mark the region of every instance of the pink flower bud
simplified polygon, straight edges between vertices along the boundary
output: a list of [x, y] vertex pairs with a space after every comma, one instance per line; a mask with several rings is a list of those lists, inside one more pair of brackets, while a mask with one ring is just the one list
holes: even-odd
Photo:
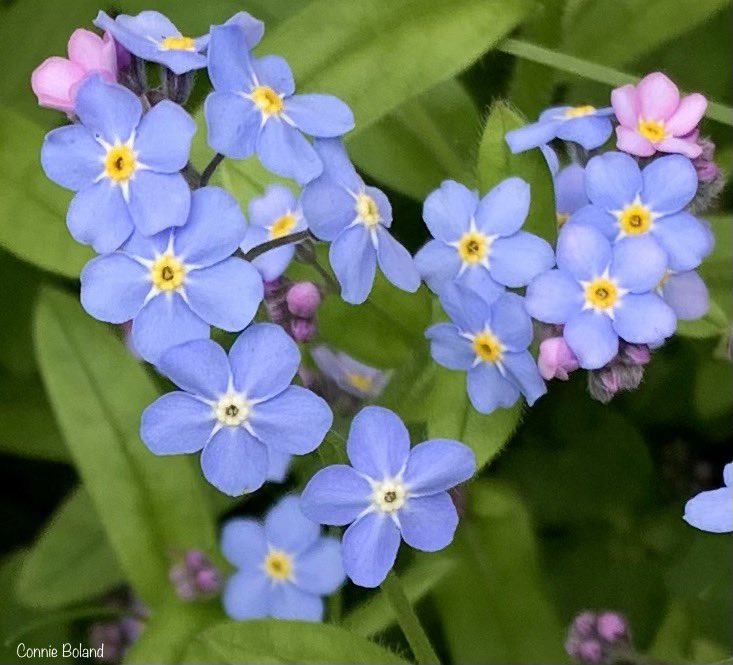
[[578, 648], [578, 655], [581, 660], [586, 663], [600, 663], [603, 658], [603, 649], [601, 644], [598, 640], [590, 639], [581, 643]]
[[291, 322], [291, 333], [296, 342], [306, 342], [313, 338], [316, 332], [317, 328], [315, 320], [311, 319], [295, 318]]
[[571, 629], [574, 635], [576, 635], [581, 638], [586, 638], [592, 636], [594, 632], [596, 617], [595, 613], [590, 611], [586, 611], [577, 615], [574, 620]]
[[626, 639], [628, 634], [628, 625], [624, 617], [617, 612], [602, 612], [598, 617], [596, 627], [599, 637], [608, 643], [613, 644]]
[[579, 367], [578, 359], [562, 337], [553, 337], [541, 341], [538, 362], [538, 366], [540, 373], [544, 379], [549, 380], [556, 378], [563, 380], [568, 380], [568, 374]]
[[210, 568], [206, 568], [201, 570], [197, 573], [195, 578], [196, 586], [201, 593], [206, 594], [212, 593], [218, 590], [219, 586], [219, 576], [216, 570]]
[[623, 349], [624, 356], [627, 362], [638, 365], [646, 365], [650, 360], [650, 351], [648, 345], [630, 344], [626, 344]]
[[320, 292], [317, 286], [311, 282], [297, 282], [291, 286], [287, 293], [286, 300], [289, 312], [294, 316], [306, 319], [313, 318], [321, 301], [321, 297]]

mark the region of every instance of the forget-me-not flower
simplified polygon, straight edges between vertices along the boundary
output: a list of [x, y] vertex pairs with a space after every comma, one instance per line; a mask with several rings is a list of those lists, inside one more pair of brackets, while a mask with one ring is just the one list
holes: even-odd
[[290, 68], [283, 58], [273, 55], [256, 58], [249, 54], [245, 32], [239, 25], [212, 26], [209, 48], [209, 74], [215, 90], [207, 98], [204, 106], [209, 146], [225, 156], [242, 159], [256, 153], [263, 165], [275, 173], [306, 183], [318, 176], [322, 170], [321, 161], [304, 134], [317, 137], [337, 137], [354, 127], [353, 113], [344, 102], [332, 95], [316, 94], [294, 94], [295, 86]]
[[452, 540], [458, 521], [456, 509], [447, 491], [472, 476], [475, 470], [475, 457], [470, 448], [459, 442], [447, 439], [432, 439], [419, 444], [411, 450], [408, 430], [397, 415], [383, 407], [369, 406], [361, 410], [353, 419], [347, 442], [347, 452], [351, 466], [343, 464], [332, 465], [318, 471], [308, 483], [301, 497], [301, 507], [306, 516], [321, 524], [350, 525], [343, 535], [342, 546], [343, 563], [347, 575], [356, 585], [374, 587], [380, 584], [394, 564], [401, 539], [413, 548], [431, 552], [445, 548]]
[[546, 241], [521, 229], [529, 211], [530, 199], [530, 186], [520, 178], [512, 177], [501, 182], [479, 200], [477, 192], [451, 180], [447, 180], [426, 198], [423, 208], [423, 217], [433, 237], [415, 256], [415, 262], [421, 275], [431, 289], [439, 293], [447, 283], [456, 282], [475, 290], [488, 300], [498, 297], [504, 290], [504, 286], [515, 287], [525, 286], [533, 277], [555, 265], [552, 248]]
[[724, 480], [724, 487], [714, 490], [701, 492], [686, 503], [683, 519], [690, 525], [702, 530], [717, 533], [725, 533], [733, 531], [733, 463], [729, 463], [724, 468], [723, 474]]
[[224, 493], [235, 496], [258, 489], [266, 480], [269, 465], [268, 451], [301, 455], [312, 451], [321, 443], [332, 422], [332, 413], [325, 401], [305, 388], [290, 385], [300, 363], [300, 354], [295, 343], [279, 325], [260, 322], [247, 328], [233, 344], [228, 354], [212, 340], [195, 340], [172, 348], [163, 355], [157, 364], [159, 370], [182, 389], [157, 398], [142, 414], [141, 438], [151, 451], [159, 455], [201, 452], [201, 468], [206, 479]]
[[359, 304], [365, 301], [372, 287], [377, 263], [387, 279], [399, 288], [412, 293], [419, 288], [419, 276], [412, 257], [406, 249], [391, 236], [388, 230], [392, 222], [392, 211], [388, 198], [380, 189], [366, 185], [354, 168], [339, 139], [316, 140], [314, 146], [324, 165], [323, 174], [305, 187], [301, 196], [301, 204], [310, 229], [319, 239], [331, 242], [329, 257], [331, 265], [341, 286], [341, 296], [348, 303]]
[[585, 188], [585, 169], [579, 164], [573, 163], [561, 169], [553, 178], [554, 184], [556, 211], [556, 219], [558, 226], [564, 224], [572, 214], [589, 203]]
[[227, 580], [223, 594], [223, 602], [226, 613], [231, 619], [242, 620], [269, 617], [295, 620], [322, 621], [324, 610], [322, 596], [334, 593], [345, 580], [339, 540], [335, 538], [321, 536], [321, 528], [302, 514], [298, 496], [288, 494], [269, 510], [263, 522], [249, 518], [233, 518], [224, 524], [221, 536], [221, 552], [238, 570]]
[[312, 348], [310, 352], [314, 362], [326, 378], [332, 381], [343, 391], [355, 397], [362, 399], [372, 399], [380, 395], [391, 377], [391, 372], [378, 369], [365, 364], [358, 361], [342, 351], [334, 351], [323, 345], [319, 345]]
[[657, 292], [674, 311], [679, 320], [693, 320], [703, 317], [709, 310], [709, 298], [707, 286], [704, 281], [696, 271], [675, 272], [668, 269], [657, 285]]
[[144, 235], [152, 235], [170, 227], [181, 226], [186, 222], [190, 204], [190, 190], [180, 171], [187, 164], [191, 140], [195, 131], [195, 122], [181, 107], [167, 100], [161, 101], [143, 116], [141, 102], [131, 91], [117, 84], [105, 82], [100, 75], [91, 75], [80, 85], [75, 98], [75, 111], [81, 123], [56, 128], [46, 135], [41, 153], [41, 162], [47, 176], [60, 185], [77, 192], [68, 209], [67, 224], [72, 236], [78, 241], [90, 245], [99, 253], [111, 252], [118, 249], [130, 236], [135, 228]]
[[136, 233], [118, 251], [97, 257], [88, 262], [81, 274], [81, 301], [86, 311], [99, 320], [117, 324], [132, 320], [132, 344], [144, 359], [155, 362], [164, 350], [189, 340], [209, 337], [209, 325], [233, 332], [241, 330], [252, 320], [263, 297], [263, 285], [257, 270], [243, 259], [232, 256], [245, 233], [245, 221], [237, 203], [227, 192], [215, 186], [197, 189], [192, 195], [190, 216], [186, 226], [167, 230], [148, 238]]
[[607, 364], [618, 352], [619, 337], [632, 344], [657, 343], [674, 333], [676, 322], [675, 311], [654, 291], [665, 272], [667, 259], [666, 254], [650, 236], [620, 240], [613, 246], [601, 232], [591, 226], [569, 223], [562, 226], [557, 245], [557, 268], [536, 277], [528, 287], [525, 301], [527, 310], [535, 319], [547, 323], [564, 325], [563, 336], [584, 369], [598, 369]]

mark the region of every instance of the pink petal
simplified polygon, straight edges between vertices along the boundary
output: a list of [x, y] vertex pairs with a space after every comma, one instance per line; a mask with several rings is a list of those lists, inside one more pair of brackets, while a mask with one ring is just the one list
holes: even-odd
[[40, 105], [68, 112], [73, 111], [74, 107], [72, 89], [85, 75], [84, 70], [78, 65], [64, 58], [54, 56], [47, 59], [32, 72], [31, 79], [31, 86], [38, 99]]
[[[104, 66], [104, 69], [113, 75], [113, 80], [117, 80], [118, 66], [118, 46], [112, 36], [109, 32], [105, 32], [103, 36], [103, 43], [102, 54]], [[125, 51], [128, 57], [128, 65], [129, 63], [129, 53]]]
[[107, 43], [96, 33], [82, 29], [77, 29], [72, 34], [68, 43], [69, 59], [83, 68], [86, 73], [97, 71], [107, 74], [104, 78], [116, 80], [116, 52], [113, 44]]
[[681, 101], [677, 109], [671, 117], [665, 124], [665, 128], [670, 135], [677, 137], [681, 137], [693, 131], [700, 121], [704, 114], [707, 107], [707, 101], [705, 97], [697, 92], [684, 97]]
[[679, 105], [680, 99], [678, 88], [667, 76], [660, 72], [656, 72], [648, 75], [641, 80], [637, 86], [641, 108], [641, 115], [646, 119], [664, 121], [671, 117]]
[[657, 144], [657, 150], [668, 153], [678, 153], [686, 156], [692, 159], [699, 157], [702, 152], [702, 148], [696, 143], [680, 138], [669, 137], [664, 139]]
[[611, 103], [616, 116], [620, 124], [626, 127], [636, 128], [640, 112], [640, 107], [639, 96], [634, 85], [629, 84], [615, 89], [611, 92]]
[[651, 156], [656, 152], [655, 146], [647, 139], [634, 130], [625, 127], [619, 126], [616, 128], [617, 142], [617, 148], [622, 151], [632, 155], [640, 156], [644, 157]]

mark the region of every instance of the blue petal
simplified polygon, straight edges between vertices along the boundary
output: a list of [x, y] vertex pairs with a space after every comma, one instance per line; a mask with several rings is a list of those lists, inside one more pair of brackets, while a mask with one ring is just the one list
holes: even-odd
[[185, 280], [185, 291], [191, 309], [206, 322], [223, 330], [234, 332], [244, 329], [254, 318], [263, 296], [263, 285], [259, 274], [251, 264], [237, 257], [232, 257], [214, 265], [187, 273]]
[[591, 150], [597, 148], [605, 143], [612, 133], [612, 126], [610, 120], [606, 117], [601, 117], [590, 115], [589, 116], [574, 118], [562, 123], [557, 131], [557, 137], [563, 140], [576, 142], [587, 150]]
[[226, 614], [233, 620], [242, 620], [262, 618], [269, 616], [270, 606], [271, 585], [269, 580], [263, 571], [259, 571], [255, 574], [248, 571], [234, 573], [227, 581], [222, 596], [222, 600]]
[[196, 129], [196, 124], [189, 114], [184, 111], [182, 107], [168, 100], [162, 100], [143, 116], [136, 133], [134, 144], [140, 162], [152, 170], [167, 173], [174, 173], [183, 169], [188, 161], [191, 141]]
[[322, 441], [332, 424], [333, 416], [328, 404], [316, 394], [300, 386], [290, 386], [278, 395], [253, 407], [249, 421], [254, 435], [270, 447], [285, 453], [301, 455], [313, 451]]
[[251, 68], [249, 54], [249, 46], [246, 33], [240, 26], [234, 24], [211, 26], [208, 48], [208, 73], [215, 90], [224, 93], [228, 92], [239, 93], [249, 90], [251, 83]]
[[497, 299], [492, 306], [491, 330], [497, 336], [504, 347], [511, 352], [524, 351], [532, 341], [533, 333], [532, 321], [526, 310], [524, 299], [516, 294], [508, 293]]
[[438, 323], [429, 327], [424, 334], [431, 342], [430, 353], [434, 360], [441, 365], [450, 369], [461, 370], [468, 370], [472, 365], [475, 358], [470, 342], [460, 335], [456, 326], [450, 323]]
[[612, 259], [612, 250], [611, 245], [601, 232], [590, 226], [577, 224], [569, 225], [565, 224], [562, 228], [558, 238], [557, 247], [557, 264], [560, 269], [569, 273], [578, 280], [585, 280], [594, 279], [601, 275], [608, 267]]
[[435, 438], [418, 444], [411, 451], [404, 476], [404, 480], [411, 496], [428, 495], [446, 491], [467, 480], [472, 476], [476, 469], [476, 462], [474, 454], [469, 447], [455, 440]]
[[332, 241], [355, 220], [356, 216], [354, 197], [343, 186], [323, 176], [305, 187], [301, 199], [301, 204], [310, 229], [321, 240]]
[[672, 335], [676, 326], [676, 317], [671, 307], [663, 301], [661, 297], [652, 293], [644, 294], [628, 294], [623, 297], [620, 304], [615, 310], [615, 315], [613, 326], [618, 335], [628, 342], [640, 344], [652, 343]]
[[520, 128], [506, 132], [505, 139], [511, 151], [514, 154], [548, 143], [556, 137], [557, 130], [562, 123], [559, 121], [542, 121], [528, 124]]
[[541, 145], [539, 148], [552, 175], [555, 177], [560, 169], [560, 164], [558, 156], [555, 150], [548, 145]]
[[580, 284], [568, 273], [561, 270], [553, 269], [535, 278], [528, 286], [525, 299], [525, 306], [529, 314], [534, 318], [544, 323], [563, 324], [580, 311], [584, 302], [584, 296]]
[[235, 14], [225, 22], [225, 25], [238, 25], [244, 32], [247, 46], [250, 50], [259, 43], [263, 36], [264, 32], [264, 23], [251, 15], [245, 11], [240, 11]]
[[316, 472], [306, 485], [301, 496], [301, 509], [308, 518], [321, 524], [340, 526], [353, 522], [370, 504], [372, 490], [368, 482], [350, 466], [341, 464], [327, 466]]
[[703, 258], [711, 251], [714, 243], [714, 237], [705, 223], [686, 212], [681, 212], [671, 216], [664, 217], [656, 221], [652, 227], [651, 233], [659, 242], [668, 254], [669, 266], [674, 271], [687, 271], [695, 268], [701, 263]]
[[377, 263], [376, 254], [369, 231], [363, 225], [359, 224], [343, 231], [332, 243], [329, 249], [329, 260], [336, 276], [341, 286], [341, 298], [350, 304], [360, 304], [365, 301], [372, 287]]
[[265, 517], [264, 524], [267, 543], [275, 549], [283, 550], [291, 554], [296, 554], [307, 549], [315, 543], [320, 534], [320, 526], [305, 516], [301, 510], [299, 497], [291, 494], [280, 499], [268, 512]]
[[351, 192], [357, 192], [364, 185], [350, 160], [341, 140], [336, 138], [316, 138], [313, 145], [323, 164], [323, 175]]
[[157, 173], [152, 171], [138, 170], [129, 184], [130, 195], [128, 209], [136, 228], [144, 235], [153, 235], [170, 227], [178, 227], [186, 223], [190, 207], [191, 193], [188, 185], [182, 175]]
[[222, 526], [220, 548], [223, 555], [234, 566], [250, 571], [255, 571], [261, 566], [268, 552], [267, 543], [263, 526], [260, 522], [253, 519], [237, 517], [229, 520]]
[[269, 228], [276, 219], [289, 212], [296, 212], [298, 205], [295, 196], [289, 188], [278, 183], [274, 183], [267, 186], [263, 195], [251, 198], [248, 207], [248, 213], [250, 224], [265, 228]]
[[213, 400], [217, 399], [226, 392], [229, 385], [230, 375], [229, 361], [226, 353], [218, 343], [208, 339], [198, 339], [171, 348], [162, 355], [157, 364], [157, 369], [183, 390]]
[[665, 272], [667, 265], [667, 254], [649, 234], [637, 236], [624, 238], [618, 241], [614, 247], [610, 273], [620, 286], [635, 293], [640, 293], [650, 291], [658, 284]]
[[697, 192], [698, 180], [696, 170], [689, 159], [681, 155], [670, 155], [655, 160], [642, 171], [643, 186], [641, 198], [655, 213], [666, 215], [683, 210], [692, 200]]
[[582, 207], [573, 213], [562, 228], [569, 228], [576, 225], [584, 225], [593, 227], [604, 235], [609, 241], [613, 242], [618, 235], [619, 231], [619, 225], [616, 216], [595, 205], [590, 204]]
[[288, 472], [292, 456], [286, 453], [283, 453], [272, 448], [268, 449], [268, 463], [267, 480], [273, 482], [280, 483], [284, 482]]
[[423, 206], [423, 218], [432, 236], [437, 239], [446, 242], [453, 242], [457, 240], [469, 229], [470, 219], [474, 216], [479, 202], [477, 193], [461, 184], [451, 180], [444, 180], [440, 187], [428, 195]]
[[134, 318], [141, 308], [151, 287], [147, 269], [123, 253], [118, 252], [111, 254], [98, 256], [87, 263], [81, 273], [81, 303], [85, 310], [96, 319], [107, 322], [121, 324]]
[[252, 264], [258, 271], [265, 281], [274, 281], [284, 273], [293, 258], [295, 251], [295, 246], [291, 244], [286, 246], [271, 249], [252, 260]]
[[75, 111], [82, 124], [97, 137], [104, 139], [107, 143], [126, 142], [130, 137], [140, 121], [142, 114], [142, 105], [134, 93], [118, 84], [105, 82], [99, 74], [93, 74], [85, 79], [78, 88], [75, 99]]
[[580, 367], [584, 369], [599, 369], [611, 361], [618, 351], [618, 337], [608, 316], [592, 311], [584, 311], [567, 322], [563, 332], [564, 338], [578, 359]]
[[295, 342], [280, 326], [269, 323], [255, 323], [245, 330], [234, 343], [228, 353], [234, 378], [234, 387], [246, 395], [251, 399], [267, 400], [283, 392], [290, 384], [300, 364], [300, 353]]
[[323, 537], [298, 556], [295, 573], [295, 584], [301, 589], [309, 593], [321, 595], [331, 594], [341, 586], [345, 578], [342, 561], [340, 541], [335, 538]]
[[438, 293], [446, 283], [456, 278], [461, 266], [461, 260], [455, 247], [451, 246], [440, 240], [431, 240], [415, 254], [414, 260], [418, 271], [431, 290]]
[[528, 232], [520, 231], [513, 235], [495, 240], [492, 244], [489, 258], [490, 272], [493, 279], [500, 283], [513, 288], [525, 286], [537, 275], [548, 270], [555, 265], [555, 256], [551, 246], [543, 239]]
[[449, 495], [444, 491], [434, 495], [408, 499], [403, 508], [399, 510], [399, 517], [402, 536], [407, 544], [416, 549], [428, 552], [433, 552], [443, 549], [451, 543], [458, 524], [458, 515], [455, 507]]
[[209, 146], [220, 154], [236, 159], [243, 159], [254, 153], [260, 131], [261, 117], [254, 105], [250, 100], [234, 93], [217, 91], [209, 94], [204, 103], [204, 112], [207, 128], [207, 138]]
[[295, 584], [287, 582], [272, 585], [270, 593], [270, 607], [269, 612], [270, 616], [276, 619], [319, 622], [323, 620], [324, 608], [323, 600], [319, 596], [300, 590]]
[[58, 184], [72, 190], [78, 190], [91, 185], [104, 169], [102, 163], [105, 153], [102, 147], [93, 137], [87, 129], [79, 125], [72, 125], [57, 128], [51, 131], [45, 136], [41, 151], [41, 164], [47, 177]]
[[585, 189], [585, 169], [580, 165], [576, 163], [572, 163], [561, 170], [557, 175], [554, 181], [556, 202], [556, 209], [558, 213], [570, 215], [589, 203]]
[[405, 291], [414, 293], [420, 287], [420, 277], [414, 263], [413, 258], [407, 250], [391, 236], [389, 232], [380, 224], [377, 229], [377, 257], [380, 268], [387, 279], [397, 287]]
[[492, 278], [489, 270], [484, 266], [480, 264], [471, 264], [456, 280], [456, 284], [479, 296], [484, 302], [490, 304], [506, 292], [505, 288]]
[[256, 152], [261, 162], [267, 169], [279, 175], [292, 178], [302, 184], [307, 183], [320, 175], [323, 169], [322, 162], [311, 145], [298, 130], [278, 118], [271, 117], [265, 124], [260, 133], [257, 141]]
[[488, 304], [479, 294], [460, 285], [450, 284], [442, 289], [439, 296], [442, 307], [461, 332], [470, 333], [476, 333], [484, 328], [490, 315], [490, 309]]
[[380, 406], [366, 406], [353, 418], [347, 441], [347, 453], [353, 467], [359, 472], [377, 480], [394, 477], [401, 471], [407, 461], [410, 448], [410, 442], [408, 430], [402, 421], [394, 412]]
[[224, 427], [207, 443], [201, 455], [201, 468], [206, 479], [221, 491], [230, 496], [238, 496], [258, 490], [265, 481], [267, 469], [267, 452], [264, 445], [240, 427]]
[[591, 158], [586, 167], [586, 189], [588, 196], [592, 203], [607, 211], [620, 210], [626, 205], [632, 203], [642, 188], [642, 176], [636, 161], [627, 154], [618, 152], [610, 152]]
[[133, 232], [134, 226], [120, 188], [109, 181], [104, 180], [78, 192], [71, 201], [67, 213], [67, 226], [73, 238], [81, 243], [91, 245], [95, 251], [102, 254], [112, 252], [120, 248]]
[[393, 220], [391, 203], [386, 195], [382, 190], [372, 186], [363, 186], [363, 192], [374, 200], [377, 206], [380, 217], [381, 218], [380, 225], [389, 228]]
[[467, 389], [470, 401], [479, 413], [490, 413], [499, 407], [509, 408], [519, 399], [520, 393], [517, 387], [500, 373], [497, 367], [492, 364], [482, 362], [469, 370], [467, 376]]
[[284, 101], [284, 112], [300, 130], [312, 136], [329, 138], [340, 136], [354, 128], [354, 116], [348, 105], [335, 96], [322, 94], [303, 94], [291, 96]]
[[258, 84], [268, 86], [277, 92], [288, 97], [293, 94], [295, 87], [291, 70], [285, 59], [279, 56], [273, 55], [264, 55], [266, 56], [252, 59], [252, 69], [256, 77]]
[[683, 519], [692, 526], [702, 530], [714, 533], [727, 533], [733, 531], [733, 511], [731, 507], [733, 499], [730, 486], [700, 493], [686, 503]]
[[508, 353], [503, 356], [503, 362], [509, 375], [516, 381], [529, 406], [531, 406], [543, 395], [547, 392], [546, 386], [539, 372], [538, 367], [533, 357], [528, 351], [518, 353]]
[[725, 486], [730, 488], [733, 483], [733, 463], [729, 463], [724, 466], [723, 473], [723, 477]]
[[372, 589], [382, 583], [389, 571], [394, 565], [400, 542], [400, 533], [394, 522], [386, 514], [373, 512], [366, 515], [351, 525], [344, 534], [342, 542], [343, 563], [346, 574], [354, 584]]
[[168, 249], [171, 238], [171, 229], [152, 236], [146, 236], [137, 231], [133, 232], [120, 249], [123, 252], [139, 259], [144, 259], [140, 262], [145, 264], [145, 260], [154, 260], [158, 255], [163, 253]]
[[477, 226], [480, 230], [490, 235], [509, 236], [515, 233], [520, 229], [527, 217], [530, 203], [530, 188], [527, 182], [517, 177], [511, 177], [502, 181], [489, 191], [480, 201], [476, 210], [475, 218]]
[[215, 423], [210, 405], [184, 392], [170, 392], [160, 397], [144, 410], [141, 417], [140, 437], [147, 447], [156, 455], [164, 455], [193, 453], [203, 449], [213, 430]]
[[709, 300], [707, 287], [701, 277], [694, 271], [671, 274], [662, 287], [662, 296], [674, 311], [679, 320], [692, 320], [697, 319], [705, 315], [709, 308]]

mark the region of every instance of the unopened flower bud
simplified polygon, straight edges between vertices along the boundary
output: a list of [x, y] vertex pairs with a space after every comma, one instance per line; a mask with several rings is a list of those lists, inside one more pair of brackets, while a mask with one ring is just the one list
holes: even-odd
[[317, 286], [313, 283], [308, 281], [294, 283], [287, 292], [286, 299], [288, 310], [294, 316], [305, 319], [309, 319], [314, 317], [321, 302], [321, 295]]
[[291, 321], [290, 328], [291, 334], [295, 341], [301, 343], [306, 342], [313, 338], [317, 329], [315, 319], [295, 318]]
[[645, 365], [650, 361], [651, 354], [648, 345], [632, 344], [626, 344], [623, 348], [623, 352], [624, 360], [632, 364]]
[[169, 577], [175, 588], [177, 595], [183, 600], [193, 600], [197, 598], [212, 596], [219, 588], [221, 583], [219, 571], [212, 565], [203, 551], [195, 550], [188, 550], [178, 562], [170, 568]]
[[596, 622], [596, 626], [597, 632], [600, 638], [609, 644], [615, 644], [621, 641], [626, 641], [628, 637], [628, 625], [626, 619], [617, 612], [607, 611], [598, 615]]
[[539, 349], [538, 366], [540, 373], [545, 380], [549, 380], [556, 378], [567, 381], [569, 373], [573, 371], [579, 367], [578, 359], [567, 344], [563, 337], [551, 337], [541, 342]]
[[578, 652], [581, 662], [588, 663], [594, 664], [603, 662], [603, 648], [599, 640], [592, 639], [583, 641], [579, 646]]

